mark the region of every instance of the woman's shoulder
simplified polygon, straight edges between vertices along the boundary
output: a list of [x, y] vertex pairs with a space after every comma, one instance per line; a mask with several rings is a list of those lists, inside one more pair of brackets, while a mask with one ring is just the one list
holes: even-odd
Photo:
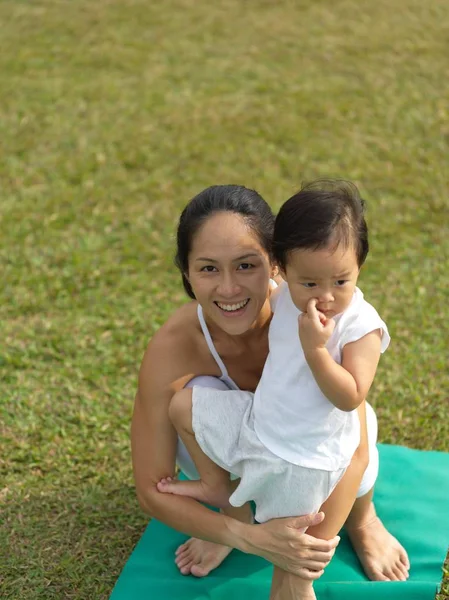
[[165, 352], [176, 353], [183, 352], [194, 343], [198, 333], [202, 331], [198, 320], [197, 311], [198, 304], [195, 300], [178, 308], [160, 328], [156, 332], [149, 343], [148, 349], [165, 354]]
[[187, 377], [193, 369], [200, 353], [199, 349], [201, 342], [201, 329], [197, 315], [197, 302], [191, 302], [177, 309], [163, 325], [155, 333], [147, 346], [140, 369], [139, 380], [141, 386], [145, 386], [149, 383], [153, 386], [171, 386]]

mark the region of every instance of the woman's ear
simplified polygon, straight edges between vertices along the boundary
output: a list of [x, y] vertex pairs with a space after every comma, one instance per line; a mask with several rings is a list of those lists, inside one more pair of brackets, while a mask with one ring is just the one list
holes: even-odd
[[282, 269], [277, 265], [275, 265], [272, 270], [272, 276], [271, 278], [275, 280], [278, 285], [282, 283], [283, 280], [285, 280], [285, 275]]

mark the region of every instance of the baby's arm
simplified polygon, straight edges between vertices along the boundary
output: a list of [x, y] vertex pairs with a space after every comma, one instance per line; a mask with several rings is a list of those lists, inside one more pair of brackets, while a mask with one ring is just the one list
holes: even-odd
[[326, 320], [322, 314], [317, 311], [315, 303], [311, 301], [308, 306], [307, 313], [302, 316], [300, 322], [300, 337], [306, 359], [318, 385], [325, 396], [338, 408], [345, 411], [355, 410], [366, 397], [373, 381], [381, 353], [381, 331], [376, 329], [360, 339], [345, 346], [343, 351], [342, 364], [336, 363], [329, 353], [325, 345], [334, 328], [334, 321]]

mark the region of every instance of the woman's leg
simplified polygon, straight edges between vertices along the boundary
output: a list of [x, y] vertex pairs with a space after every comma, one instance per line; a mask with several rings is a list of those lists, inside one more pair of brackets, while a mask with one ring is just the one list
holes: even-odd
[[[175, 562], [181, 573], [186, 575], [191, 574], [197, 577], [203, 577], [219, 566], [232, 551], [230, 547], [195, 538], [191, 538], [177, 548], [175, 555]], [[191, 458], [181, 439], [178, 442], [177, 462], [182, 471], [191, 479], [198, 479], [199, 475]], [[185, 388], [190, 388], [194, 386], [206, 387], [225, 391], [229, 389], [227, 385], [218, 378], [210, 376], [198, 376], [190, 381]], [[229, 507], [221, 511], [231, 517], [246, 523], [254, 523], [254, 517], [251, 507], [249, 503], [241, 507]]]
[[369, 464], [363, 476], [356, 500], [345, 524], [349, 537], [367, 576], [373, 581], [403, 581], [407, 579], [410, 566], [407, 553], [397, 539], [389, 533], [377, 515], [373, 501], [373, 493], [379, 465], [377, 444], [377, 420], [373, 408], [367, 403], [366, 408], [366, 414], [369, 450]]
[[[182, 481], [169, 478], [163, 479], [158, 485], [158, 490], [164, 493], [171, 493], [176, 495], [187, 496], [220, 508], [225, 508], [229, 506], [229, 498], [233, 490], [230, 479], [230, 474], [211, 460], [203, 451], [196, 439], [192, 423], [192, 397], [193, 391], [189, 389], [183, 389], [174, 395], [169, 406], [169, 418], [176, 429], [192, 459], [200, 475], [200, 479], [195, 481]], [[220, 395], [226, 393], [219, 391]], [[230, 391], [227, 393], [236, 393]]]

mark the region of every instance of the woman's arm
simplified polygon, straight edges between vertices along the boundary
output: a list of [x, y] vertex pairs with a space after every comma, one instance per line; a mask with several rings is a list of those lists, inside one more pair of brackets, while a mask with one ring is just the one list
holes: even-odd
[[156, 484], [161, 478], [174, 475], [177, 443], [176, 433], [168, 418], [168, 407], [171, 396], [191, 378], [193, 373], [189, 374], [188, 369], [175, 365], [183, 365], [192, 348], [183, 347], [178, 338], [160, 330], [148, 347], [144, 357], [139, 377], [139, 388], [136, 396], [131, 431], [133, 466], [138, 499], [144, 511], [171, 527], [188, 535], [221, 544], [263, 557], [284, 569], [306, 578], [314, 579], [318, 578], [334, 553], [338, 538], [328, 541], [316, 539], [300, 532], [305, 528], [322, 520], [322, 515], [309, 516], [272, 521], [262, 525], [249, 525], [210, 510], [201, 504], [189, 498], [162, 494], [157, 491]]

